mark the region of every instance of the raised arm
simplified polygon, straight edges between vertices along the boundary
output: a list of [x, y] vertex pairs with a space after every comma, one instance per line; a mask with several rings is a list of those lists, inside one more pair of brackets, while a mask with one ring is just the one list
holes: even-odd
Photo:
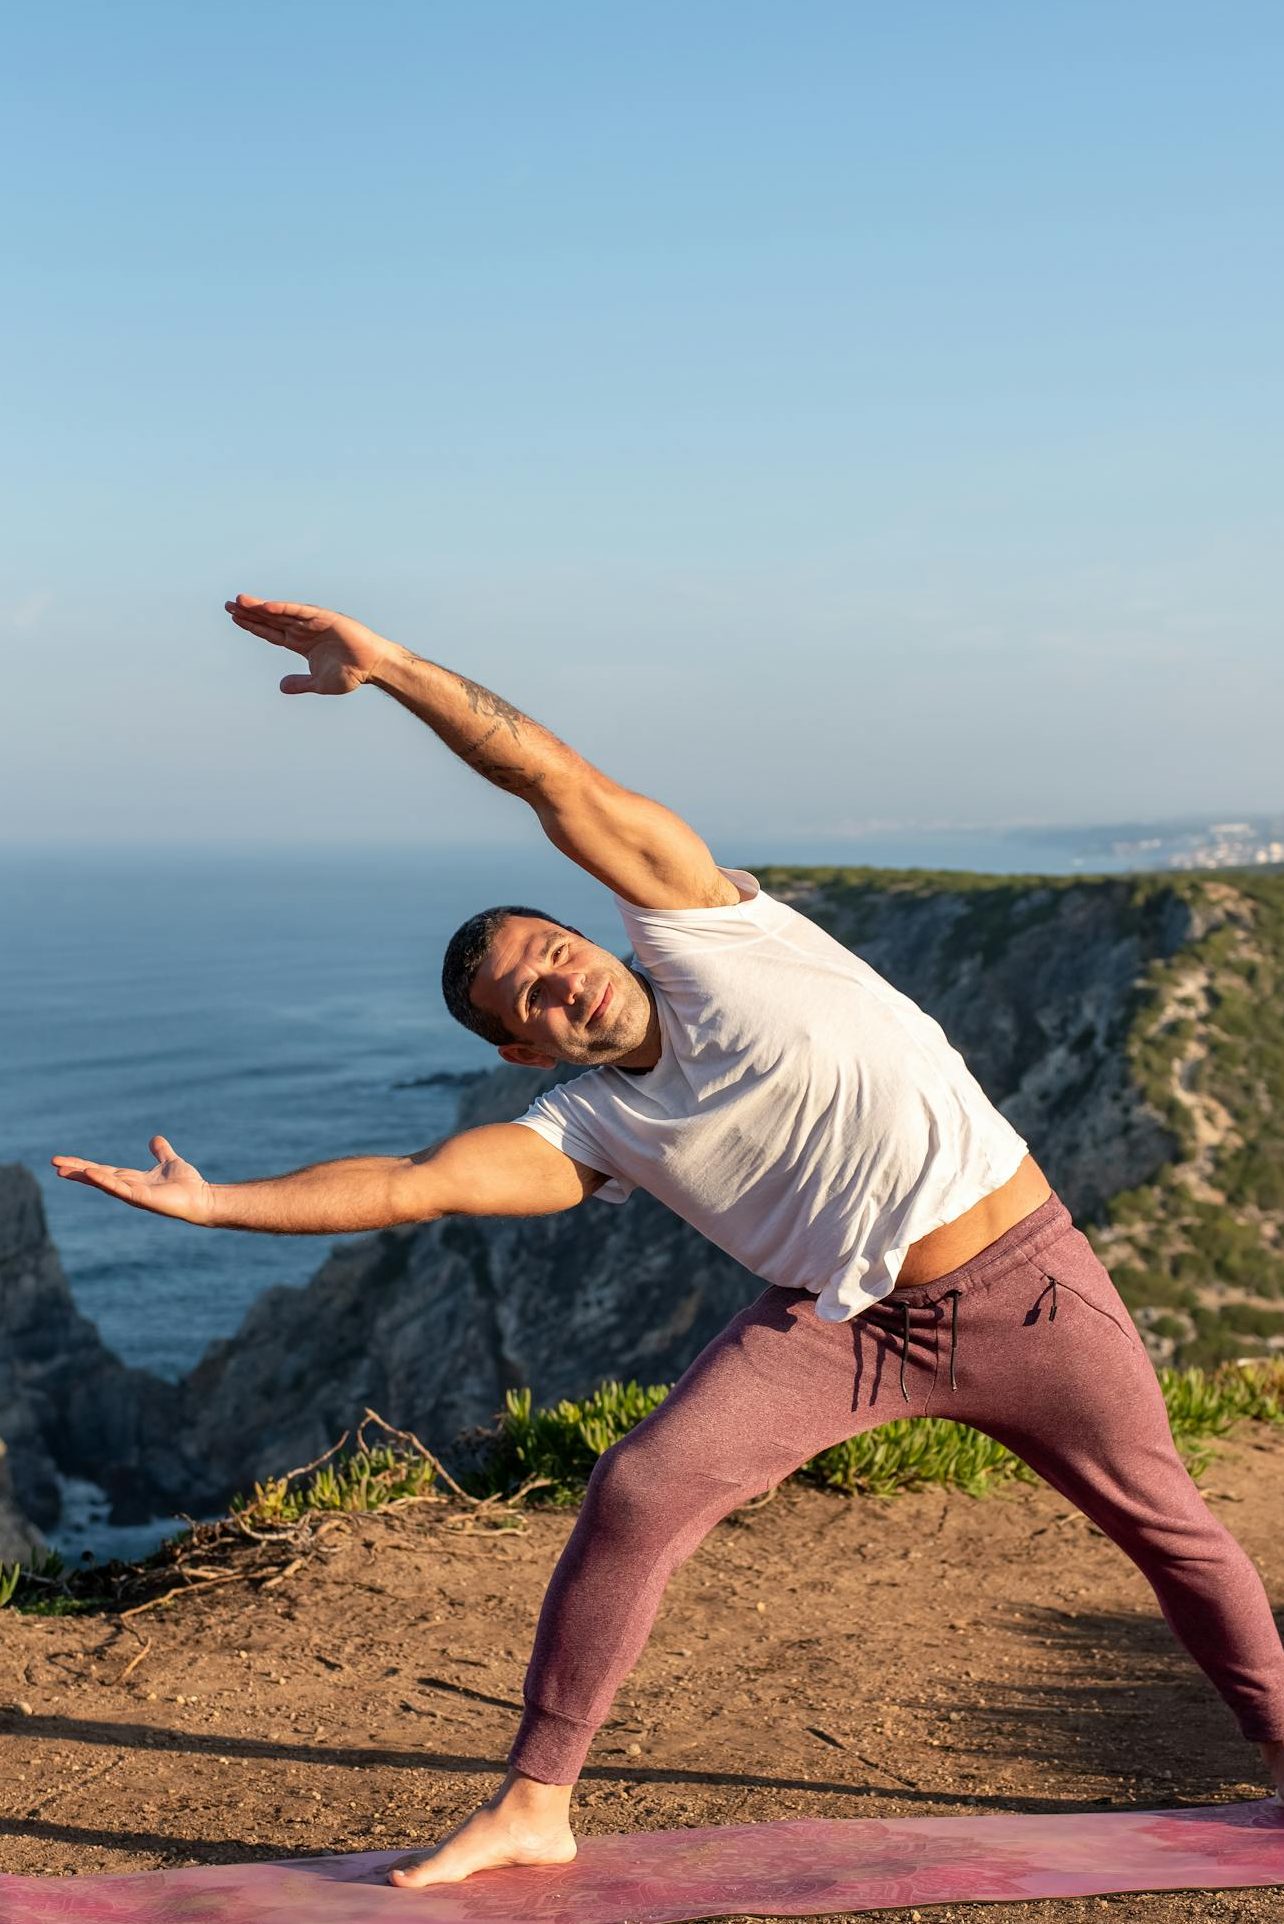
[[314, 1165], [274, 1178], [234, 1184], [210, 1184], [159, 1135], [150, 1140], [155, 1165], [147, 1171], [119, 1168], [65, 1155], [51, 1158], [58, 1176], [96, 1188], [134, 1207], [205, 1226], [293, 1234], [342, 1234], [461, 1215], [533, 1216], [561, 1212], [578, 1204], [600, 1186], [605, 1177], [569, 1158], [531, 1130], [512, 1122], [471, 1129], [409, 1156], [348, 1158]]
[[534, 810], [551, 842], [576, 863], [623, 897], [645, 908], [682, 908], [734, 903], [738, 893], [718, 869], [705, 843], [689, 825], [661, 804], [620, 786], [531, 718], [473, 680], [419, 657], [346, 616], [305, 604], [263, 600], [243, 594], [225, 605], [238, 627], [305, 656], [309, 672], [284, 676], [280, 684], [283, 693], [345, 694], [367, 681], [384, 690], [432, 729], [457, 756], [493, 784], [522, 799]]

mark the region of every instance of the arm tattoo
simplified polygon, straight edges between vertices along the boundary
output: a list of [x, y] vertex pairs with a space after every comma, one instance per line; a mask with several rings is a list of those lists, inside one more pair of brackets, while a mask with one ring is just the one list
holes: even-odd
[[497, 721], [461, 756], [467, 765], [495, 785], [511, 793], [519, 794], [537, 785], [532, 773], [519, 765], [507, 764], [483, 753], [487, 745], [502, 727], [509, 726], [515, 739], [520, 740], [520, 730], [505, 717], [503, 721]]
[[503, 698], [466, 677], [457, 677], [473, 712], [491, 720], [491, 726], [462, 754], [465, 762], [491, 783], [508, 792], [520, 795], [538, 786], [538, 778], [531, 769], [497, 760], [481, 753], [496, 735], [506, 731], [512, 742], [520, 744], [522, 740], [522, 725], [530, 719]]
[[539, 788], [539, 780], [531, 771], [520, 766], [505, 764], [488, 758], [476, 759], [471, 755], [466, 759], [476, 772], [498, 787], [513, 794], [522, 795]]
[[466, 762], [473, 766], [477, 765], [474, 759], [503, 725], [497, 721], [467, 750], [463, 757]]
[[466, 677], [460, 676], [459, 680], [470, 706], [475, 713], [488, 718], [495, 718], [495, 727], [506, 726], [515, 741], [520, 736], [520, 724], [528, 719], [520, 710], [499, 696]]

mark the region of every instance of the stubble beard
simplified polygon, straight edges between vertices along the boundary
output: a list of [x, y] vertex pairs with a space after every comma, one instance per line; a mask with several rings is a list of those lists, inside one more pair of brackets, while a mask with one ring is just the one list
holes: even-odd
[[589, 1029], [576, 1038], [576, 1054], [564, 1054], [564, 1060], [590, 1066], [608, 1066], [635, 1051], [644, 1040], [650, 1020], [650, 1001], [646, 991], [633, 973], [625, 967], [621, 977], [611, 974], [608, 979], [614, 992], [614, 1005], [610, 1011], [608, 1024], [603, 1028]]

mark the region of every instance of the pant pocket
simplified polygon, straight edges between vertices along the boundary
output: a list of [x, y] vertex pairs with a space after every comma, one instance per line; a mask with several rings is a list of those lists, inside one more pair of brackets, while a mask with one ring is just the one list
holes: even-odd
[[1068, 1294], [1083, 1303], [1112, 1325], [1128, 1343], [1145, 1353], [1139, 1332], [1107, 1271], [1081, 1231], [1071, 1228], [1036, 1254], [1026, 1258], [1052, 1297], [1051, 1314], [1055, 1312], [1063, 1295]]

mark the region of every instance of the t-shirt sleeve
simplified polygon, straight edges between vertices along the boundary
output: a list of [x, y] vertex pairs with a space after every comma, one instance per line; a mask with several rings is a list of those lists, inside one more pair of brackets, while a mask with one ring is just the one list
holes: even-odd
[[706, 950], [757, 940], [771, 932], [788, 913], [782, 905], [762, 891], [756, 879], [748, 872], [720, 866], [720, 872], [738, 888], [742, 898], [734, 904], [675, 910], [645, 909], [616, 894], [614, 899], [640, 968], [650, 971], [662, 970], [664, 964]]
[[593, 1133], [591, 1113], [583, 1097], [572, 1095], [573, 1085], [560, 1085], [536, 1098], [525, 1113], [515, 1119], [522, 1126], [529, 1128], [557, 1149], [575, 1161], [600, 1172], [608, 1179], [593, 1192], [594, 1199], [615, 1204], [625, 1203], [636, 1185], [628, 1178], [613, 1169]]

